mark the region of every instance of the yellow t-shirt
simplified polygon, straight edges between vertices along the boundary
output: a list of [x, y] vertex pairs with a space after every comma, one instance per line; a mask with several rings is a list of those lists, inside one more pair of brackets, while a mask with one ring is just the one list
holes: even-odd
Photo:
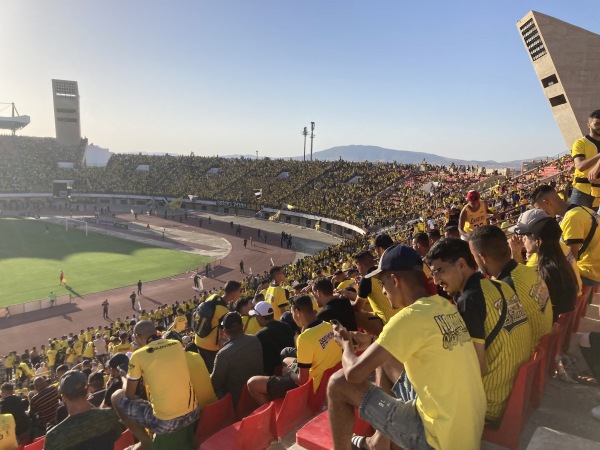
[[129, 364], [127, 378], [138, 381], [143, 376], [149, 399], [156, 417], [162, 420], [169, 420], [186, 415], [196, 409], [196, 397], [194, 393], [186, 360], [185, 352], [179, 341], [159, 339], [151, 342], [147, 345], [135, 351], [131, 356]]
[[600, 221], [598, 215], [591, 209], [586, 207], [576, 206], [570, 208], [565, 215], [560, 225], [563, 233], [562, 238], [567, 245], [576, 244], [582, 244], [587, 237], [591, 229], [593, 219], [599, 225], [596, 229], [593, 237], [587, 248], [584, 252], [579, 254], [579, 258], [577, 262], [581, 276], [596, 281], [600, 282]]
[[553, 324], [553, 311], [548, 288], [535, 269], [524, 265], [513, 262], [510, 267], [510, 274], [502, 273], [499, 278], [513, 287], [525, 310], [532, 329], [533, 346], [537, 346], [542, 336], [551, 332]]
[[[574, 167], [573, 183], [573, 187], [583, 193], [592, 195], [596, 197], [600, 197], [600, 184], [596, 180], [592, 185], [587, 179], [590, 168], [586, 169], [588, 170], [581, 171]], [[575, 141], [572, 147], [571, 152], [572, 158], [581, 157], [585, 160], [589, 159], [598, 154], [598, 147], [585, 136]], [[583, 181], [584, 178], [588, 182]]]
[[73, 350], [76, 357], [82, 356], [83, 352], [84, 344], [82, 341], [78, 340], [73, 343]]
[[288, 291], [284, 288], [280, 286], [274, 285], [270, 285], [265, 294], [265, 301], [269, 302], [273, 308], [275, 320], [280, 320], [282, 314], [279, 307], [287, 307], [289, 303], [288, 300]]
[[[380, 280], [376, 278], [369, 278], [367, 279], [363, 278], [359, 285], [358, 294], [358, 298], [364, 299], [366, 298], [373, 312], [379, 317], [380, 317], [384, 324], [388, 322], [400, 309], [394, 309], [388, 299], [383, 292], [383, 286]], [[370, 291], [367, 296], [363, 290], [363, 286], [367, 286], [368, 291], [369, 282], [370, 280]]]
[[26, 375], [29, 379], [33, 378], [35, 374], [33, 370], [24, 362], [21, 362], [17, 367], [16, 371], [17, 377], [19, 377], [23, 375]]
[[83, 353], [83, 357], [89, 358], [93, 358], [94, 356], [94, 345], [92, 342], [88, 342]]
[[[422, 420], [425, 430], [427, 442], [436, 449], [461, 450], [479, 448], [486, 409], [486, 399], [478, 359], [466, 326], [455, 306], [450, 302], [438, 295], [418, 299], [414, 304], [404, 308], [385, 325], [376, 342], [384, 348], [405, 365], [407, 376], [418, 395], [416, 403], [417, 411]], [[447, 374], [461, 374], [458, 378]]]
[[15, 358], [13, 355], [10, 355], [5, 358], [5, 367], [8, 368], [12, 368], [14, 364]]
[[13, 450], [18, 447], [16, 435], [16, 425], [15, 420], [12, 414], [0, 414], [0, 450]]
[[259, 324], [255, 316], [242, 316], [243, 327], [245, 334], [254, 335], [263, 328], [259, 325]]
[[198, 353], [190, 352], [185, 352], [186, 361], [190, 375], [191, 382], [195, 393], [197, 403], [200, 408], [217, 401], [218, 399], [214, 391], [210, 376], [203, 358]]
[[355, 281], [354, 279], [346, 279], [338, 284], [336, 288], [339, 291], [347, 288], [356, 282]]
[[313, 386], [315, 393], [325, 371], [340, 362], [342, 354], [341, 347], [337, 344], [333, 338], [333, 328], [330, 323], [321, 321], [315, 321], [306, 328], [297, 338], [297, 363], [299, 368], [309, 368], [309, 377], [313, 378]]
[[133, 352], [134, 348], [132, 344], [128, 342], [124, 342], [126, 343], [120, 343], [113, 346], [112, 351], [113, 355], [119, 353], [125, 354], [129, 352]]
[[179, 315], [175, 317], [173, 324], [173, 329], [178, 332], [183, 332], [187, 327], [187, 323], [188, 323], [187, 319], [185, 315], [181, 315], [180, 317]]
[[73, 363], [76, 357], [74, 352], [73, 348], [67, 348], [66, 350], [66, 354], [65, 363]]
[[46, 353], [46, 354], [48, 361], [48, 366], [50, 366], [50, 367], [55, 365], [57, 353], [58, 353], [56, 349], [48, 349]]

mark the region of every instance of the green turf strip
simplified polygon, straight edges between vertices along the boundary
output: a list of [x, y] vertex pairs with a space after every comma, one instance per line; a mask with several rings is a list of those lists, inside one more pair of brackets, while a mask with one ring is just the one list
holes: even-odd
[[46, 234], [46, 223], [38, 220], [2, 218], [0, 222], [0, 307], [45, 298], [52, 291], [58, 296], [68, 294], [69, 290], [63, 286], [59, 286], [59, 274], [62, 269], [73, 293], [82, 295], [135, 284], [140, 280], [147, 282], [183, 273], [210, 262], [212, 258], [165, 249], [94, 233], [90, 227], [88, 236], [82, 231], [67, 231], [61, 226], [48, 224], [49, 230]]

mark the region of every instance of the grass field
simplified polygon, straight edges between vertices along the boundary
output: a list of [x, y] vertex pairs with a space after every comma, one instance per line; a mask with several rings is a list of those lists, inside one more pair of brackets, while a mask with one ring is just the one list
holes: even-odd
[[59, 272], [63, 270], [69, 286], [73, 292], [82, 295], [134, 284], [140, 279], [146, 282], [182, 273], [210, 262], [211, 258], [151, 246], [90, 232], [86, 238], [84, 231], [65, 231], [64, 227], [48, 224], [49, 232], [45, 233], [45, 223], [41, 221], [9, 218], [0, 218], [0, 307], [45, 298], [52, 291], [58, 296], [68, 294], [67, 288], [59, 285]]

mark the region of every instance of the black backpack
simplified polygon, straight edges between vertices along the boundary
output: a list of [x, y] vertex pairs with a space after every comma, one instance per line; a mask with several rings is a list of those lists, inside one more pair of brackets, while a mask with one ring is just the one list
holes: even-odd
[[[223, 301], [221, 297], [216, 294], [214, 294], [199, 305], [195, 312], [194, 331], [200, 338], [204, 338], [210, 335], [210, 334], [216, 327], [212, 327], [212, 322], [217, 306], [221, 305], [227, 308], [227, 304]], [[218, 343], [218, 333], [216, 339]]]

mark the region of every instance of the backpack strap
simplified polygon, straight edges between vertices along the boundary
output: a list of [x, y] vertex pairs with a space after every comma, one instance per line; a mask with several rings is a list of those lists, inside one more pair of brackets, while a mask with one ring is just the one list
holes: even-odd
[[506, 300], [500, 284], [496, 281], [490, 280], [499, 292], [501, 296], [502, 300], [502, 308], [499, 320], [498, 321], [494, 328], [486, 338], [485, 341], [485, 349], [487, 349], [493, 342], [501, 330], [506, 320], [507, 314], [507, 309], [508, 309]]
[[583, 242], [579, 250], [577, 261], [581, 258], [582, 253], [586, 251], [594, 236], [598, 225], [595, 214], [590, 213], [585, 207], [579, 206], [589, 214], [592, 222], [591, 228]]

